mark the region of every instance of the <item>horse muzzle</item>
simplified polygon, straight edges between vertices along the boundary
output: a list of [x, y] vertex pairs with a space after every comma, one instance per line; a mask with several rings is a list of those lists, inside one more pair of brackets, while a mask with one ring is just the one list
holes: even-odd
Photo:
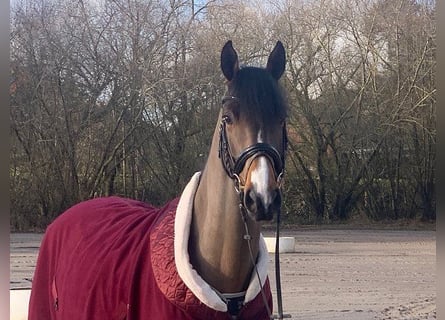
[[282, 198], [280, 189], [276, 188], [272, 190], [266, 195], [259, 193], [253, 188], [249, 188], [245, 190], [244, 199], [244, 205], [249, 215], [253, 220], [258, 221], [269, 221], [273, 219], [274, 215], [278, 214], [281, 207]]
[[269, 221], [273, 219], [274, 215], [279, 213], [282, 201], [280, 185], [281, 176], [277, 178], [273, 163], [268, 155], [260, 154], [253, 157], [252, 161], [247, 168], [247, 173], [242, 200], [243, 204], [251, 218], [256, 221]]

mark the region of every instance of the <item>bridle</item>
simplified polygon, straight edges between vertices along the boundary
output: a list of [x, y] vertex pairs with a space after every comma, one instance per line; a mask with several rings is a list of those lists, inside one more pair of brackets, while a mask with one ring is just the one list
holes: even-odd
[[[287, 149], [288, 140], [287, 135], [286, 124], [283, 125], [282, 139], [282, 153], [278, 152], [276, 148], [269, 144], [265, 143], [256, 143], [243, 150], [237, 158], [233, 156], [228, 139], [226, 130], [227, 122], [227, 118], [223, 117], [221, 121], [219, 132], [220, 136], [219, 143], [219, 150], [218, 155], [222, 162], [224, 170], [231, 179], [235, 181], [236, 187], [242, 189], [243, 185], [240, 175], [247, 161], [251, 158], [255, 158], [261, 156], [266, 156], [271, 163], [275, 172], [278, 187], [281, 187], [281, 182], [284, 174], [285, 162], [285, 156]], [[238, 98], [233, 96], [227, 96], [223, 98], [224, 102], [228, 99], [234, 100], [238, 100]]]
[[[243, 150], [238, 157], [234, 157], [230, 147], [227, 135], [227, 118], [223, 116], [221, 120], [219, 131], [219, 146], [218, 155], [222, 162], [223, 167], [228, 176], [234, 181], [235, 189], [238, 195], [240, 212], [244, 223], [245, 231], [244, 239], [247, 241], [249, 247], [250, 259], [258, 279], [264, 304], [271, 319], [277, 319], [290, 318], [290, 315], [283, 315], [279, 256], [279, 236], [280, 210], [278, 210], [276, 220], [275, 266], [275, 270], [277, 293], [278, 315], [273, 316], [268, 305], [254, 257], [252, 253], [250, 240], [251, 240], [247, 224], [247, 209], [244, 204], [244, 183], [240, 176], [243, 169], [249, 159], [264, 156], [269, 160], [273, 167], [275, 174], [278, 188], [281, 193], [282, 182], [284, 174], [285, 164], [285, 159], [288, 143], [286, 124], [283, 124], [282, 135], [282, 153], [278, 152], [276, 148], [267, 143], [256, 143]], [[236, 97], [232, 96], [224, 96], [223, 103], [228, 100], [240, 100]], [[233, 319], [237, 319], [237, 311], [231, 315]]]

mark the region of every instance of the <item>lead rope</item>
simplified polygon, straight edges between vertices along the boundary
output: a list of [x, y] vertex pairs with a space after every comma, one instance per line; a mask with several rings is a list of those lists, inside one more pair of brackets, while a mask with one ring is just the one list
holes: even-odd
[[275, 255], [275, 273], [276, 283], [277, 293], [278, 315], [278, 319], [283, 319], [282, 295], [281, 288], [280, 266], [279, 251], [279, 236], [280, 214], [281, 210], [279, 210], [277, 214], [276, 231]]
[[240, 203], [240, 209], [245, 229], [246, 234], [245, 232], [244, 238], [247, 242], [249, 250], [249, 254], [251, 262], [253, 266], [260, 288], [260, 290], [264, 306], [266, 307], [267, 313], [270, 319], [273, 319], [272, 313], [269, 306], [263, 287], [257, 266], [255, 260], [253, 256], [251, 245], [251, 237], [248, 228], [246, 219], [246, 215], [244, 206]]
[[[279, 234], [280, 214], [280, 210], [277, 214], [276, 236], [275, 257], [275, 268], [276, 284], [277, 292], [278, 314], [277, 316], [272, 315], [272, 312], [269, 306], [263, 287], [257, 266], [257, 265], [253, 256], [251, 245], [251, 238], [247, 224], [247, 213], [243, 203], [244, 192], [243, 191], [243, 185], [241, 184], [241, 180], [239, 176], [235, 174], [235, 189], [239, 197], [239, 206], [241, 215], [245, 230], [244, 238], [247, 242], [248, 246], [250, 259], [254, 269], [260, 287], [260, 291], [262, 296], [263, 303], [266, 308], [269, 318], [270, 319], [276, 319], [291, 318], [291, 315], [283, 315], [282, 298], [281, 285], [280, 270], [279, 247]], [[281, 183], [281, 173], [279, 179], [279, 183]]]
[[273, 319], [278, 319], [291, 318], [291, 314], [283, 314], [282, 297], [281, 283], [280, 268], [279, 247], [280, 227], [279, 229], [280, 223], [280, 216], [281, 210], [279, 210], [277, 214], [276, 231], [275, 255], [275, 273], [276, 283], [277, 295], [278, 315], [273, 315]]
[[[276, 281], [277, 297], [278, 311], [278, 315], [277, 319], [290, 318], [292, 317], [288, 314], [284, 315], [283, 312], [282, 300], [281, 279], [280, 267], [279, 248], [280, 248], [279, 243], [280, 233], [281, 213], [281, 209], [277, 212], [276, 228], [276, 232], [275, 255], [275, 275]], [[283, 172], [281, 172], [277, 179], [279, 189], [281, 189], [283, 178]]]
[[241, 182], [241, 178], [236, 174], [234, 175], [235, 189], [239, 197], [239, 207], [242, 220], [244, 225], [245, 231], [244, 240], [246, 240], [248, 245], [249, 253], [250, 260], [254, 269], [260, 288], [261, 295], [262, 297], [263, 303], [266, 308], [269, 319], [273, 319], [272, 313], [269, 306], [263, 287], [261, 279], [255, 260], [253, 256], [251, 245], [251, 236], [247, 224], [247, 210], [244, 206], [243, 202], [244, 192], [244, 187]]

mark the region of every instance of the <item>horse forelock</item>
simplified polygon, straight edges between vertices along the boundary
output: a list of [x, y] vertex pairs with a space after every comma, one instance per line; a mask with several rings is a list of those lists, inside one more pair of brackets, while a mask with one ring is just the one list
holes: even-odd
[[280, 121], [284, 120], [287, 116], [287, 104], [282, 90], [278, 83], [266, 69], [254, 67], [244, 67], [239, 70], [229, 86], [229, 94], [238, 98], [239, 102], [239, 114], [248, 121], [256, 121], [260, 123], [265, 124], [274, 119]]

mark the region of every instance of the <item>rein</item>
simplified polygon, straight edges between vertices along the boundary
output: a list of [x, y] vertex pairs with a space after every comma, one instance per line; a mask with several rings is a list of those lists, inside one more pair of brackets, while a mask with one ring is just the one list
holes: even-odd
[[[272, 145], [265, 143], [256, 143], [243, 150], [236, 159], [231, 152], [226, 130], [227, 119], [223, 117], [221, 121], [219, 132], [220, 135], [218, 155], [222, 162], [223, 167], [228, 176], [234, 181], [235, 189], [239, 197], [239, 207], [245, 230], [244, 238], [248, 244], [251, 261], [259, 283], [264, 304], [271, 319], [277, 319], [290, 318], [290, 315], [283, 315], [280, 270], [279, 249], [279, 234], [280, 216], [281, 210], [277, 211], [276, 226], [275, 268], [276, 285], [277, 291], [278, 315], [273, 316], [268, 304], [263, 288], [259, 274], [251, 248], [251, 238], [247, 224], [247, 210], [244, 204], [244, 185], [240, 175], [248, 159], [264, 156], [272, 163], [276, 176], [278, 188], [281, 191], [285, 165], [285, 156], [287, 149], [288, 142], [286, 125], [283, 125], [282, 144], [283, 149], [281, 155]], [[233, 319], [236, 319], [241, 306], [238, 310], [234, 310], [230, 313]], [[226, 96], [222, 100], [233, 99], [239, 99], [232, 96]]]

